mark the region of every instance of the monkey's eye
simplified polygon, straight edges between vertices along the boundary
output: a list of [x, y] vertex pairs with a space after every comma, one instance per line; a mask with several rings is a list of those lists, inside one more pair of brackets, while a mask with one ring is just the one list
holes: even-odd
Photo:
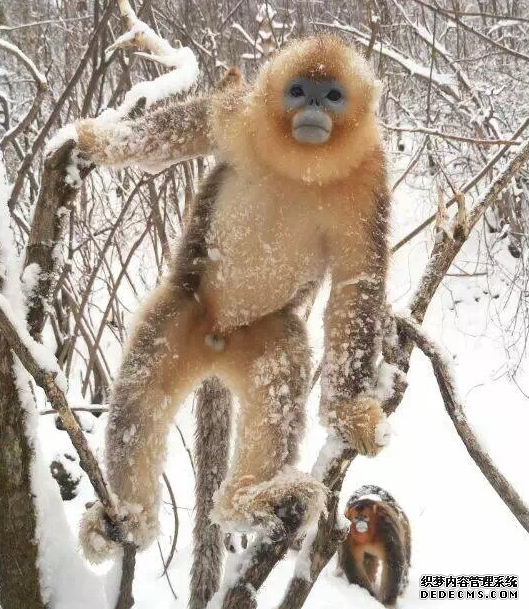
[[304, 96], [304, 92], [302, 87], [299, 85], [295, 85], [291, 87], [290, 91], [290, 95], [294, 97], [300, 97]]
[[342, 98], [342, 93], [337, 89], [331, 89], [327, 95], [327, 97], [330, 101], [337, 102], [341, 100]]

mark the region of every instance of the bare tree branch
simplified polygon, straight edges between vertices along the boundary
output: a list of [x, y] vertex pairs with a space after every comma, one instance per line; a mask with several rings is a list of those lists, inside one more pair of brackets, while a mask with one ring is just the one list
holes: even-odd
[[[465, 194], [477, 185], [497, 164], [502, 158], [508, 154], [510, 150], [510, 146], [504, 146], [501, 150], [496, 153], [483, 167], [479, 172], [460, 189], [460, 193]], [[435, 220], [437, 213], [430, 216], [420, 224], [396, 244], [392, 248], [392, 253], [398, 251], [403, 245], [409, 241]], [[527, 117], [513, 135], [511, 140], [516, 140], [525, 130], [529, 125], [529, 117]], [[453, 196], [446, 204], [446, 208], [457, 202], [457, 196]]]
[[526, 531], [529, 532], [529, 507], [498, 469], [475, 435], [469, 423], [457, 393], [456, 386], [450, 367], [440, 348], [428, 337], [420, 325], [411, 318], [396, 314], [397, 323], [430, 360], [433, 368], [446, 409], [455, 427], [458, 434], [465, 445], [470, 455], [483, 474]]
[[18, 135], [26, 130], [33, 121], [42, 102], [44, 96], [48, 89], [47, 81], [45, 77], [37, 68], [31, 59], [16, 46], [5, 40], [0, 40], [0, 49], [1, 49], [17, 57], [26, 66], [36, 83], [37, 89], [31, 105], [28, 111], [18, 124], [5, 133], [0, 142], [0, 152], [5, 150], [11, 141], [15, 139]]

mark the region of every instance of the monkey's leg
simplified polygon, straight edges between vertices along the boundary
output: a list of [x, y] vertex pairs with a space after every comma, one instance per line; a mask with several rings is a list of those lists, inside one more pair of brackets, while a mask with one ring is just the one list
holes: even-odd
[[367, 577], [373, 586], [375, 587], [378, 570], [379, 564], [379, 559], [375, 556], [366, 552], [364, 555], [364, 569]]
[[367, 590], [370, 594], [376, 598], [376, 596], [372, 582], [366, 572], [364, 563], [365, 553], [361, 547], [356, 547], [353, 552], [348, 546], [347, 540], [339, 547], [339, 563], [345, 574], [347, 579], [350, 583], [358, 585]]
[[[105, 461], [110, 489], [116, 495], [123, 520], [122, 527], [126, 535], [143, 550], [155, 539], [157, 533], [161, 475], [165, 457], [168, 428], [174, 417], [176, 408], [191, 390], [203, 373], [208, 374], [207, 353], [202, 341], [194, 338], [199, 322], [198, 304], [192, 299], [181, 295], [169, 281], [155, 290], [146, 303], [126, 350], [120, 371], [112, 390], [106, 436]], [[102, 507], [98, 502], [85, 513], [81, 523], [80, 538], [87, 557], [94, 562], [100, 562], [117, 550], [117, 546], [104, 520]]]
[[241, 402], [238, 424], [238, 432], [234, 458], [227, 478], [216, 498], [216, 506], [212, 515], [215, 520], [230, 529], [251, 529], [256, 526], [263, 527], [272, 537], [280, 538], [286, 534], [285, 526], [293, 530], [315, 519], [325, 507], [326, 488], [310, 476], [294, 470], [291, 466], [297, 455], [297, 446], [303, 427], [303, 413], [307, 395], [309, 376], [309, 351], [304, 323], [294, 314], [286, 310], [270, 315], [245, 328], [239, 330], [230, 337], [222, 363], [222, 374]]

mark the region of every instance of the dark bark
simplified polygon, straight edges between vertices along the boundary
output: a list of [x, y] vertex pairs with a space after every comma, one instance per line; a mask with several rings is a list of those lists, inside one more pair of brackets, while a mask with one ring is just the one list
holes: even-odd
[[[44, 170], [42, 174], [42, 182], [36, 206], [26, 252], [25, 266], [38, 263], [40, 271], [33, 301], [29, 303], [28, 322], [30, 332], [35, 339], [39, 339], [46, 320], [46, 309], [54, 292], [53, 287], [60, 271], [57, 259], [56, 248], [60, 246], [64, 232], [68, 211], [78, 191], [65, 184], [66, 166], [76, 142], [72, 141], [64, 145], [46, 160]], [[89, 173], [88, 167], [80, 170], [82, 179]]]
[[35, 542], [36, 518], [31, 492], [30, 470], [33, 457], [33, 450], [26, 434], [26, 413], [21, 405], [13, 373], [13, 357], [4, 336], [0, 335], [0, 582], [0, 605], [5, 609], [45, 609], [40, 590], [40, 576], [37, 564], [38, 546]]

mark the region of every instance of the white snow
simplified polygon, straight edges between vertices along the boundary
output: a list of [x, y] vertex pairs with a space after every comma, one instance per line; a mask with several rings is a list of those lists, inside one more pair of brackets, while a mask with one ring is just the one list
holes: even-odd
[[[446, 413], [428, 360], [417, 351], [412, 357], [405, 398], [390, 420], [394, 435], [391, 444], [374, 459], [356, 457], [346, 477], [341, 498], [340, 515], [349, 496], [363, 484], [378, 484], [394, 495], [410, 519], [412, 530], [412, 565], [410, 587], [397, 605], [401, 609], [468, 609], [471, 605], [461, 600], [422, 601], [419, 597], [419, 579], [422, 574], [514, 573], [521, 577], [520, 599], [516, 601], [480, 601], [479, 609], [526, 608], [529, 602], [527, 566], [529, 555], [529, 538], [470, 459]], [[452, 277], [446, 280], [435, 298], [425, 320], [425, 330], [447, 355], [470, 423], [503, 473], [509, 478], [520, 493], [529, 500], [527, 429], [529, 425], [527, 399], [509, 377], [519, 362], [497, 320], [514, 306], [492, 296], [506, 290], [506, 280], [498, 273], [488, 277]], [[119, 563], [107, 573], [90, 571], [75, 551], [76, 528], [85, 503], [95, 495], [84, 475], [76, 499], [61, 504], [46, 466], [58, 452], [74, 451], [65, 433], [55, 429], [52, 415], [38, 418], [43, 457], [34, 474], [38, 498], [47, 586], [53, 609], [112, 609], [119, 579]], [[156, 545], [139, 556], [134, 592], [137, 609], [186, 609], [189, 592], [189, 572], [192, 552], [191, 533], [194, 504], [194, 478], [187, 454], [175, 429], [171, 430], [166, 472], [176, 491], [180, 526], [176, 555], [168, 574], [179, 599], [174, 599], [165, 579], [159, 576], [163, 569]], [[410, 242], [393, 257], [390, 278], [390, 302], [399, 312], [409, 304], [432, 244], [433, 234], [426, 232]], [[301, 468], [320, 478], [328, 463], [344, 449], [344, 442], [319, 424], [319, 386], [309, 398], [306, 436], [301, 448]], [[334, 558], [318, 579], [304, 608], [309, 609], [334, 609], [338, 607], [380, 609], [380, 605], [363, 590], [334, 575]], [[393, 238], [395, 242], [436, 209], [425, 199], [423, 184], [413, 188], [402, 184], [394, 205]], [[308, 542], [299, 554], [291, 551], [257, 594], [260, 607], [276, 607], [292, 574], [308, 578]], [[160, 546], [166, 557], [173, 532], [171, 507], [162, 502]], [[94, 420], [87, 441], [101, 459], [106, 415]], [[392, 391], [395, 371], [392, 366], [382, 366], [376, 396], [383, 400]], [[194, 428], [191, 398], [178, 414], [177, 421], [187, 440], [192, 439]], [[465, 248], [459, 263], [473, 270], [482, 244], [476, 234]], [[321, 318], [315, 313], [310, 318], [311, 342], [318, 357], [322, 350]], [[251, 553], [228, 558], [227, 583], [237, 578], [241, 563], [251, 559]], [[0, 203], [0, 244], [10, 243], [9, 218]], [[527, 357], [522, 360], [517, 383], [528, 394]], [[13, 317], [24, 304], [15, 305], [8, 281], [2, 306], [9, 300]], [[120, 355], [112, 345], [108, 357], [115, 371]], [[123, 295], [129, 305], [135, 303], [135, 297], [128, 292]], [[27, 389], [23, 372], [19, 374], [21, 392]], [[19, 269], [19, 261], [11, 259], [10, 268]], [[3, 266], [0, 271], [5, 274], [6, 262], [0, 253]], [[209, 608], [218, 606], [220, 594]], [[70, 394], [78, 392], [76, 380]], [[42, 408], [42, 395], [36, 394]]]
[[17, 251], [13, 237], [11, 225], [11, 217], [7, 203], [9, 196], [10, 188], [7, 182], [7, 178], [2, 154], [0, 151], [0, 281], [4, 283], [0, 293], [13, 304], [13, 308], [18, 311], [22, 317], [25, 311], [25, 307], [24, 300], [20, 286], [19, 277], [21, 270], [21, 261], [17, 255]]
[[30, 388], [31, 378], [17, 359], [14, 366], [21, 403], [27, 412], [27, 433], [33, 448], [34, 454], [31, 470], [31, 483], [36, 505], [37, 519], [37, 528], [36, 535], [39, 545], [39, 568], [42, 580], [44, 601], [54, 609], [89, 609], [109, 607], [103, 581], [96, 573], [92, 572], [76, 550], [77, 543], [68, 523], [57, 484], [50, 474], [49, 461], [44, 458], [40, 444], [40, 418], [37, 412], [34, 396]]
[[391, 431], [391, 427], [388, 421], [383, 421], [377, 425], [375, 429], [375, 443], [379, 446], [387, 446], [390, 441], [392, 432]]
[[363, 500], [365, 499], [373, 501], [379, 502], [382, 500], [380, 496], [376, 494], [371, 493], [367, 493], [367, 494], [359, 496], [357, 500]]
[[186, 47], [178, 49], [171, 49], [170, 59], [171, 65], [174, 69], [170, 72], [162, 75], [152, 81], [139, 82], [128, 91], [122, 104], [119, 109], [120, 116], [126, 116], [136, 104], [141, 97], [146, 98], [146, 108], [160, 100], [187, 90], [194, 84], [198, 76], [198, 63], [194, 54], [190, 48]]
[[60, 148], [68, 141], [72, 141], [77, 142], [78, 138], [77, 132], [73, 123], [65, 126], [58, 130], [47, 143], [45, 149], [45, 155], [48, 156]]
[[318, 457], [312, 469], [312, 475], [318, 480], [322, 481], [325, 473], [332, 460], [338, 457], [346, 447], [346, 444], [342, 438], [334, 431], [330, 430], [328, 433], [326, 442], [318, 454]]
[[26, 302], [29, 302], [33, 295], [38, 284], [40, 276], [41, 270], [39, 263], [32, 263], [24, 268], [21, 281], [22, 281], [22, 286], [24, 298]]
[[311, 574], [311, 561], [312, 545], [316, 536], [318, 528], [317, 523], [313, 523], [307, 531], [297, 558], [294, 571], [294, 575], [299, 578], [304, 579], [308, 581], [312, 581]]
[[55, 357], [48, 348], [34, 340], [29, 333], [25, 324], [25, 321], [21, 321], [20, 315], [13, 310], [10, 303], [4, 295], [0, 294], [0, 307], [3, 311], [11, 323], [16, 329], [21, 341], [31, 354], [41, 368], [45, 371], [54, 376], [56, 385], [66, 394], [68, 384], [67, 380], [59, 366]]

